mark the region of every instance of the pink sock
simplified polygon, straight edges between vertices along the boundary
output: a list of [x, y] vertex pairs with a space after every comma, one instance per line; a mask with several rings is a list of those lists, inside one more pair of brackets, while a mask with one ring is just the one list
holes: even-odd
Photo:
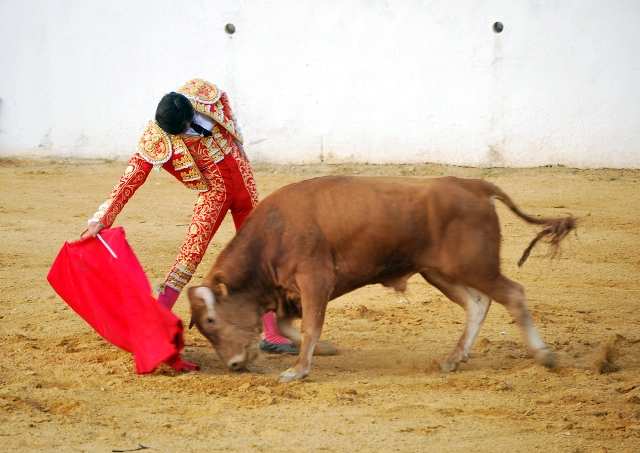
[[290, 343], [290, 340], [282, 336], [279, 332], [276, 325], [275, 316], [274, 312], [270, 311], [263, 316], [263, 325], [265, 340], [270, 343], [281, 344], [286, 344]]
[[162, 305], [171, 310], [175, 304], [181, 292], [179, 292], [167, 286], [166, 285], [164, 294], [160, 293], [158, 296], [158, 302]]

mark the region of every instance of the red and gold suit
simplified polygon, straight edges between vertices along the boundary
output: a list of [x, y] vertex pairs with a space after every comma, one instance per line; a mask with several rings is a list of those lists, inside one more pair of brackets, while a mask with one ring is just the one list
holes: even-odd
[[199, 79], [192, 79], [177, 90], [190, 100], [196, 112], [205, 115], [214, 121], [211, 137], [166, 134], [153, 120], [146, 126], [137, 146], [137, 152], [131, 159], [128, 166], [106, 201], [101, 205], [91, 221], [100, 221], [106, 228], [110, 227], [127, 202], [144, 182], [154, 167], [161, 167], [178, 179], [189, 189], [198, 192], [198, 197], [182, 248], [163, 284], [157, 288], [163, 294], [166, 286], [180, 292], [189, 281], [201, 261], [212, 238], [219, 227], [227, 211], [230, 210], [237, 230], [258, 202], [258, 193], [249, 163], [243, 152], [234, 142], [242, 143], [243, 139], [232, 112], [226, 94], [212, 84]]

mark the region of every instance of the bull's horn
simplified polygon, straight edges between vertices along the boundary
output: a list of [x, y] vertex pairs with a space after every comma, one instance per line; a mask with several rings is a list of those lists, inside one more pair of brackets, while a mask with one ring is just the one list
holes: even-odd
[[204, 302], [207, 308], [208, 320], [210, 322], [214, 322], [215, 316], [215, 298], [214, 294], [211, 289], [205, 286], [201, 286], [194, 289], [194, 295], [201, 298]]
[[218, 285], [218, 288], [222, 296], [226, 298], [228, 294], [228, 292], [227, 287], [225, 283], [220, 282]]

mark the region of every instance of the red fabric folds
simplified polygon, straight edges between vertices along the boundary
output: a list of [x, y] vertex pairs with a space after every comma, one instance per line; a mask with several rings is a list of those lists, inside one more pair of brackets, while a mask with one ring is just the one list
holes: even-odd
[[182, 321], [169, 310], [159, 304], [152, 294], [149, 282], [136, 256], [126, 240], [123, 227], [102, 230], [100, 235], [118, 258], [113, 257], [107, 247], [97, 238], [89, 236], [72, 243], [66, 242], [56, 258], [46, 278], [58, 295], [105, 339], [116, 346], [133, 353], [137, 374], [153, 372], [159, 364], [165, 362], [178, 371], [199, 369], [196, 365], [182, 361], [180, 352], [184, 346]]

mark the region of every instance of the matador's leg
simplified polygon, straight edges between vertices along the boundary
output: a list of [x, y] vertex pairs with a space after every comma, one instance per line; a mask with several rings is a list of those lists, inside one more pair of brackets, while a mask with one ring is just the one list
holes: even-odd
[[229, 207], [225, 190], [213, 190], [201, 193], [195, 206], [190, 224], [180, 252], [164, 282], [159, 288], [160, 294], [158, 298], [159, 302], [171, 309], [185, 285], [190, 281], [197, 267], [203, 258], [209, 244], [220, 225]]

